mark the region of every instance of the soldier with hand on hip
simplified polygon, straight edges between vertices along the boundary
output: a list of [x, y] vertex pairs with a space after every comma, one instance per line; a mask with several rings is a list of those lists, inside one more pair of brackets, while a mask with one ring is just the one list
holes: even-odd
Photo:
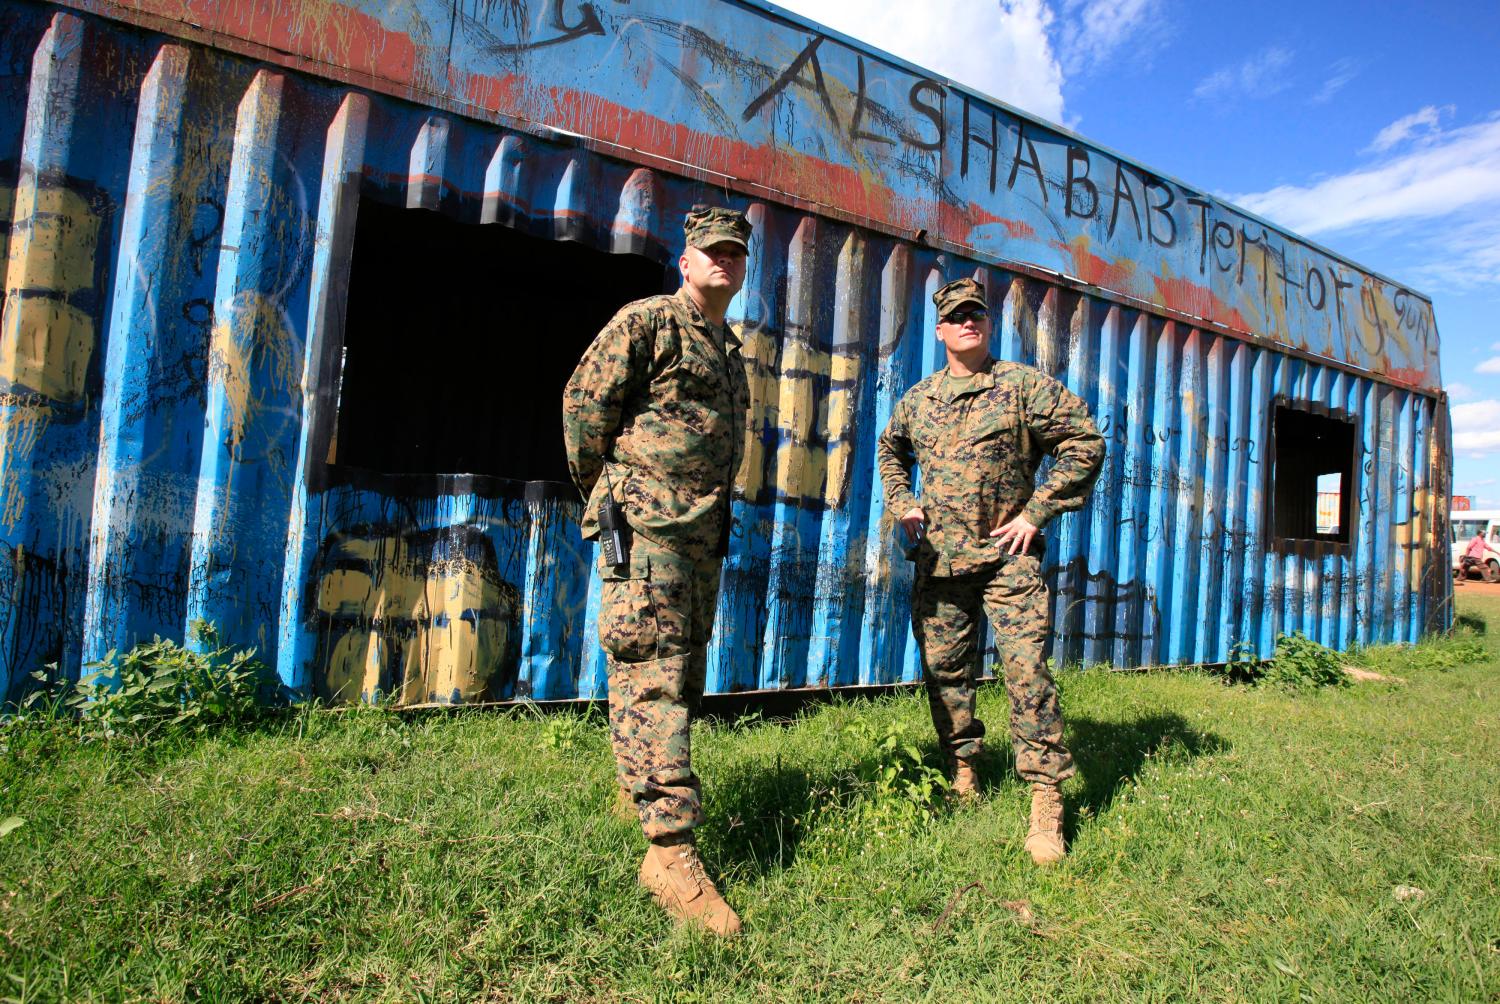
[[[1101, 467], [1105, 446], [1083, 402], [1054, 379], [1031, 367], [997, 360], [988, 353], [991, 328], [983, 286], [971, 279], [959, 279], [940, 288], [933, 296], [939, 319], [935, 333], [946, 349], [947, 366], [916, 384], [898, 402], [876, 448], [887, 508], [899, 520], [913, 546], [912, 625], [920, 651], [932, 718], [941, 744], [954, 763], [953, 793], [963, 798], [977, 795], [976, 764], [986, 730], [974, 713], [982, 615], [992, 621], [1010, 702], [1010, 724], [1017, 771], [1032, 785], [1032, 805], [1026, 848], [1037, 864], [1053, 864], [1063, 857], [1061, 782], [1074, 774], [1073, 758], [1063, 744], [1063, 726], [1055, 684], [1042, 655], [1048, 627], [1048, 594], [1040, 569], [1044, 546], [1039, 531], [1059, 513], [1082, 508]], [[1045, 455], [1055, 459], [1041, 486], [1034, 479]], [[913, 495], [912, 465], [921, 469], [922, 498]]]
[[699, 781], [690, 764], [690, 722], [705, 686], [706, 655], [716, 607], [721, 565], [727, 551], [732, 486], [744, 449], [749, 391], [739, 341], [724, 321], [727, 307], [744, 282], [750, 225], [740, 211], [700, 207], [685, 217], [685, 249], [678, 261], [684, 284], [676, 294], [651, 297], [626, 305], [595, 338], [563, 391], [563, 420], [570, 472], [587, 503], [582, 527], [585, 538], [601, 537], [602, 600], [598, 618], [600, 642], [607, 655], [611, 736], [616, 759], [620, 808], [638, 818], [649, 844], [638, 880], [674, 918], [728, 936], [740, 930], [740, 921], [706, 874], [692, 835], [703, 820]]

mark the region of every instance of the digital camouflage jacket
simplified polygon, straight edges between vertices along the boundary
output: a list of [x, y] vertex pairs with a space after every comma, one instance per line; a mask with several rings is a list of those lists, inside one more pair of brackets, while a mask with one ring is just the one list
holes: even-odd
[[588, 501], [582, 527], [585, 538], [598, 536], [597, 513], [608, 486], [602, 474], [607, 464], [616, 500], [622, 504], [632, 530], [678, 553], [694, 558], [726, 553], [730, 491], [743, 453], [749, 390], [738, 338], [727, 327], [717, 328], [706, 319], [684, 289], [675, 294], [650, 297], [627, 305], [609, 322], [586, 351], [562, 394], [564, 434], [572, 479]]
[[[919, 571], [931, 575], [953, 575], [982, 570], [999, 563], [1003, 553], [989, 532], [1021, 513], [1040, 529], [1059, 513], [1081, 508], [1098, 474], [1104, 455], [1104, 443], [1082, 400], [1056, 380], [1031, 367], [992, 359], [988, 369], [965, 380], [949, 381], [946, 367], [917, 383], [898, 402], [877, 447], [887, 509], [894, 520], [918, 505], [924, 510], [928, 526], [914, 557]], [[1045, 454], [1055, 461], [1041, 486], [1034, 479]], [[922, 498], [914, 496], [911, 475], [913, 462], [921, 467]]]

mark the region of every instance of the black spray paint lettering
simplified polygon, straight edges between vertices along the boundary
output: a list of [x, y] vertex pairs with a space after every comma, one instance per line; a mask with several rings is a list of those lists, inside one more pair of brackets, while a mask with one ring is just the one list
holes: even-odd
[[[1262, 297], [1268, 295], [1270, 259], [1276, 257], [1284, 301], [1292, 302], [1291, 289], [1300, 289], [1302, 301], [1313, 311], [1326, 310], [1330, 284], [1340, 327], [1344, 319], [1343, 291], [1353, 287], [1333, 264], [1328, 266], [1329, 283], [1316, 264], [1308, 264], [1297, 282], [1283, 246], [1279, 254], [1270, 246], [1268, 231], [1257, 237], [1222, 220], [1210, 220], [1211, 201], [1190, 196], [1185, 201], [1198, 209], [1199, 275], [1207, 275], [1210, 252], [1217, 272], [1236, 272], [1236, 283], [1243, 286], [1249, 247], [1258, 245], [1262, 254]], [[893, 147], [898, 142], [926, 153], [942, 150], [946, 127], [946, 87], [936, 80], [917, 79], [906, 96], [912, 113], [929, 125], [905, 128], [870, 97], [865, 55], [856, 52], [857, 82], [846, 134], [853, 140]], [[1126, 166], [1115, 160], [1107, 234], [1112, 240], [1120, 224], [1122, 205], [1127, 205], [1136, 240], [1144, 238], [1162, 249], [1174, 247], [1179, 233], [1173, 209], [1178, 199], [1170, 183], [1148, 175], [1139, 178], [1144, 206], [1138, 204]], [[844, 131], [818, 55], [826, 36], [814, 35], [771, 85], [749, 102], [741, 115], [747, 122], [791, 86], [815, 93], [833, 125]], [[1067, 146], [1063, 206], [1068, 217], [1091, 219], [1100, 214], [1104, 195], [1093, 177], [1090, 151], [1075, 145]], [[549, 0], [542, 22], [559, 34], [533, 42], [501, 44], [490, 48], [497, 53], [517, 52], [606, 33], [593, 3], [578, 3], [576, 21], [569, 24], [563, 0]], [[989, 129], [974, 128], [973, 100], [964, 94], [959, 175], [967, 178], [975, 144], [988, 153], [990, 192], [998, 188], [999, 120], [995, 109], [980, 105], [989, 118]], [[1047, 182], [1037, 148], [1022, 120], [1012, 127], [1016, 135], [1006, 185], [1013, 192], [1023, 168], [1035, 178], [1043, 207], [1048, 206]], [[1431, 317], [1423, 302], [1401, 287], [1392, 289], [1392, 307], [1401, 327], [1416, 332], [1425, 350], [1431, 337]], [[1386, 339], [1383, 316], [1373, 300], [1374, 292], [1362, 291], [1362, 313], [1383, 350]], [[897, 133], [895, 137], [875, 132], [865, 124], [878, 117]]]
[[[1088, 152], [1076, 146], [1070, 145], [1067, 151], [1067, 162], [1065, 196], [1065, 207], [1067, 216], [1091, 218], [1097, 213], [1099, 206], [1099, 189], [1089, 177], [1089, 169], [1090, 161]], [[1086, 197], [1086, 208], [1075, 206], [1075, 193], [1081, 190]], [[1081, 162], [1082, 168], [1081, 174], [1077, 168]]]
[[1401, 326], [1415, 333], [1422, 347], [1424, 354], [1429, 350], [1430, 322], [1430, 312], [1422, 308], [1422, 302], [1403, 288], [1397, 287], [1392, 292], [1392, 307], [1400, 319]]
[[590, 35], [606, 35], [605, 30], [592, 3], [581, 3], [578, 8], [579, 20], [577, 24], [568, 25], [563, 9], [564, 0], [551, 0], [545, 20], [546, 25], [560, 34], [537, 41], [498, 44], [487, 47], [491, 54], [511, 54], [569, 42]]
[[[1307, 303], [1314, 311], [1321, 311], [1325, 308], [1327, 293], [1326, 284], [1323, 278], [1321, 270], [1313, 264], [1309, 264], [1306, 269], [1303, 288]], [[1313, 292], [1315, 279], [1317, 292], [1315, 297]]]
[[[1343, 331], [1345, 316], [1344, 292], [1355, 287], [1334, 264], [1326, 265], [1327, 279], [1319, 265], [1310, 262], [1301, 270], [1301, 282], [1296, 279], [1297, 270], [1291, 266], [1287, 247], [1273, 248], [1269, 232], [1263, 228], [1259, 236], [1252, 236], [1242, 224], [1238, 230], [1226, 221], [1213, 219], [1210, 214], [1215, 204], [1202, 198], [1188, 197], [1187, 203], [1198, 210], [1196, 217], [1199, 251], [1199, 274], [1207, 275], [1211, 259], [1216, 272], [1236, 272], [1236, 285], [1243, 285], [1251, 246], [1259, 248], [1262, 256], [1261, 294], [1264, 299], [1269, 293], [1271, 259], [1275, 259], [1278, 266], [1275, 278], [1281, 283], [1284, 303], [1299, 301], [1314, 311], [1325, 311], [1331, 290], [1339, 329]], [[1388, 338], [1386, 318], [1381, 313], [1373, 286], [1367, 283], [1361, 287], [1360, 302], [1363, 325], [1357, 333], [1364, 351], [1376, 355], [1384, 352]], [[1393, 287], [1391, 295], [1392, 306], [1402, 326], [1411, 327], [1421, 333], [1424, 350], [1430, 322], [1426, 311], [1413, 305], [1414, 297], [1402, 287]], [[1299, 295], [1293, 298], [1292, 289], [1299, 290]]]
[[849, 129], [850, 138], [894, 146], [895, 140], [887, 136], [881, 136], [860, 128], [868, 108], [876, 107], [869, 101], [867, 94], [866, 69], [864, 59], [861, 54], [857, 59], [857, 74], [858, 86], [854, 111]]
[[[1360, 300], [1363, 317], [1366, 323], [1361, 330], [1361, 339], [1367, 351], [1377, 356], [1384, 352], [1387, 337], [1384, 320], [1378, 308], [1375, 293], [1370, 284], [1366, 282], [1361, 289]], [[1375, 337], [1373, 346], [1369, 336], [1372, 331]]]
[[[906, 95], [911, 111], [931, 127], [930, 138], [924, 125], [905, 128], [870, 96], [865, 56], [856, 52], [857, 82], [846, 134], [853, 140], [893, 147], [898, 141], [911, 148], [930, 153], [942, 150], [946, 129], [946, 87], [933, 79], [917, 79]], [[1147, 175], [1139, 178], [1145, 210], [1138, 204], [1126, 166], [1116, 160], [1107, 233], [1112, 239], [1119, 226], [1123, 203], [1127, 204], [1136, 239], [1144, 238], [1160, 248], [1176, 246], [1179, 228], [1172, 210], [1178, 199], [1170, 183]], [[1267, 233], [1253, 239], [1241, 225], [1236, 243], [1236, 228], [1225, 221], [1209, 221], [1210, 201], [1190, 196], [1185, 201], [1198, 209], [1199, 275], [1207, 275], [1210, 249], [1218, 272], [1236, 271], [1237, 283], [1243, 285], [1248, 247], [1257, 244], [1262, 250], [1262, 296], [1268, 293], [1270, 248]], [[815, 93], [834, 127], [844, 132], [818, 53], [827, 36], [814, 35], [774, 81], [746, 105], [741, 117], [747, 122], [791, 86]], [[1102, 211], [1103, 194], [1091, 174], [1092, 162], [1089, 150], [1070, 144], [1066, 152], [1066, 179], [1063, 188], [1065, 213], [1069, 218], [1094, 218]], [[974, 128], [974, 100], [964, 94], [959, 175], [967, 178], [975, 144], [989, 155], [989, 191], [998, 189], [999, 121], [995, 108], [980, 106], [989, 119], [989, 129]], [[494, 51], [508, 53], [605, 33], [592, 3], [579, 3], [577, 23], [567, 23], [563, 0], [550, 0], [545, 22], [560, 34], [542, 41], [495, 46]], [[1044, 209], [1049, 203], [1046, 178], [1037, 148], [1022, 120], [1014, 126], [1015, 140], [1006, 185], [1013, 192], [1023, 168], [1035, 179]], [[1291, 278], [1283, 250], [1279, 275], [1286, 300], [1292, 288], [1300, 288], [1310, 309], [1325, 310], [1328, 284], [1316, 266], [1308, 265], [1301, 285]], [[1420, 332], [1424, 346], [1430, 333], [1430, 316], [1405, 290], [1395, 289], [1393, 305], [1403, 327]], [[1353, 286], [1329, 265], [1340, 326], [1343, 320], [1343, 291]], [[877, 117], [896, 132], [895, 138], [865, 127]], [[1379, 312], [1365, 303], [1365, 316], [1378, 318]], [[1234, 251], [1238, 242], [1239, 262], [1224, 255]]]
[[1344, 313], [1343, 291], [1353, 287], [1353, 283], [1344, 280], [1336, 268], [1330, 267], [1329, 271], [1333, 279], [1334, 291], [1334, 299], [1336, 307], [1336, 318], [1341, 330], [1343, 329]]
[[1209, 202], [1195, 197], [1190, 197], [1186, 200], [1189, 206], [1199, 209], [1198, 222], [1198, 227], [1200, 251], [1199, 256], [1199, 275], [1205, 274], [1207, 269], [1208, 237], [1209, 229], [1208, 218]]
[[[944, 130], [944, 100], [947, 92], [938, 82], [923, 79], [913, 84], [909, 93], [909, 102], [912, 108], [930, 121], [934, 128], [934, 138], [930, 141], [921, 140], [914, 134], [906, 139], [909, 145], [925, 151], [936, 151], [942, 149]], [[923, 103], [919, 97], [925, 94], [935, 94], [938, 104], [932, 105]]]
[[1229, 224], [1223, 221], [1214, 221], [1213, 228], [1214, 259], [1219, 271], [1228, 273], [1234, 269], [1234, 263], [1233, 258], [1226, 263], [1223, 259], [1219, 251], [1233, 251], [1236, 245], [1234, 228]]
[[1244, 453], [1247, 463], [1256, 464], [1260, 461], [1257, 454], [1258, 448], [1255, 440], [1247, 436], [1241, 436], [1234, 439], [1230, 447], [1231, 452]]
[[[988, 116], [988, 130], [972, 123], [972, 100], [964, 94], [962, 121], [960, 157], [960, 178], [967, 178], [971, 159], [971, 147], [977, 145], [987, 151], [989, 163], [989, 191], [994, 194], [998, 185], [998, 168], [1000, 157], [999, 120], [994, 108], [980, 107]], [[1025, 132], [1025, 122], [1019, 122], [1015, 128], [1015, 142], [1006, 184], [1008, 190], [1014, 190], [1021, 170], [1025, 169], [1035, 177], [1043, 208], [1049, 205], [1046, 180], [1035, 143]]]
[[[811, 88], [816, 91], [831, 121], [837, 126], [839, 119], [833, 105], [816, 52], [826, 38], [820, 35], [812, 39], [768, 88], [747, 105], [742, 115], [743, 121], [749, 121], [767, 104], [773, 100], [789, 86], [794, 84], [803, 89]], [[802, 77], [803, 68], [811, 66], [813, 78], [810, 83]]]
[[[899, 144], [928, 153], [940, 151], [945, 141], [947, 87], [933, 79], [918, 79], [911, 84], [906, 100], [915, 118], [908, 128], [870, 96], [870, 80], [864, 54], [855, 53], [857, 79], [846, 127], [836, 107], [818, 53], [827, 36], [815, 35], [768, 87], [749, 102], [742, 116], [747, 122], [790, 87], [814, 92], [834, 127], [856, 141], [889, 147]], [[1340, 330], [1344, 322], [1344, 291], [1354, 287], [1334, 265], [1309, 264], [1300, 270], [1292, 267], [1286, 247], [1273, 248], [1268, 230], [1254, 236], [1245, 225], [1212, 218], [1217, 206], [1209, 199], [1189, 195], [1183, 200], [1196, 210], [1199, 275], [1235, 273], [1236, 284], [1243, 286], [1251, 247], [1260, 248], [1261, 298], [1268, 299], [1273, 257], [1285, 304], [1300, 299], [1311, 311], [1325, 311], [1332, 296]], [[1138, 175], [1116, 160], [1112, 185], [1104, 190], [1093, 174], [1091, 151], [1071, 144], [1066, 147], [1062, 192], [1065, 212], [1068, 218], [1096, 219], [1102, 215], [1104, 198], [1111, 200], [1107, 234], [1112, 240], [1127, 212], [1135, 238], [1165, 249], [1177, 246], [1179, 224], [1173, 211], [1179, 199], [1171, 183], [1143, 173]], [[1002, 151], [1000, 112], [964, 93], [959, 154], [959, 177], [967, 178], [981, 155], [988, 159], [988, 191], [997, 192]], [[1024, 170], [1035, 180], [1043, 209], [1049, 205], [1048, 185], [1040, 154], [1024, 120], [1005, 126], [1015, 134], [1005, 186], [1013, 192]], [[1421, 302], [1399, 287], [1392, 290], [1392, 305], [1402, 327], [1418, 332], [1425, 347], [1430, 335], [1430, 316]], [[562, 0], [552, 0], [552, 26], [578, 34], [592, 33], [595, 19], [591, 5], [581, 4], [577, 25], [568, 25], [562, 14]], [[1383, 350], [1386, 340], [1381, 313], [1364, 293], [1361, 313], [1375, 332], [1360, 332], [1361, 341], [1368, 343], [1372, 333]], [[895, 136], [874, 131], [876, 121]]]
[[[1114, 176], [1107, 236], [1112, 239], [1119, 224], [1123, 204], [1127, 205], [1137, 241], [1145, 237], [1159, 247], [1170, 248], [1176, 244], [1177, 224], [1170, 209], [1177, 200], [1169, 184], [1149, 177], [1138, 179], [1145, 208], [1144, 235], [1142, 229], [1142, 211], [1131, 185], [1132, 173], [1120, 161], [1114, 161]], [[1066, 176], [1063, 188], [1066, 214], [1070, 217], [1095, 218], [1102, 210], [1103, 195], [1092, 175], [1092, 155], [1087, 149], [1069, 144], [1066, 154]], [[1030, 161], [1022, 161], [1019, 141], [1013, 161], [1009, 188], [1013, 189], [1018, 166], [1028, 166], [1040, 179], [1041, 170], [1034, 146], [1028, 138]], [[1152, 201], [1152, 193], [1160, 193], [1160, 201]]]
[[[1171, 248], [1176, 244], [1177, 230], [1175, 218], [1169, 210], [1175, 202], [1175, 196], [1169, 185], [1154, 179], [1148, 179], [1145, 183], [1148, 210], [1146, 216], [1148, 238], [1161, 247]], [[1163, 238], [1157, 236], [1153, 223], [1154, 218], [1159, 215], [1167, 228], [1167, 236]], [[1150, 203], [1150, 194], [1153, 189], [1163, 192], [1166, 197], [1160, 204]]]
[[1400, 318], [1403, 326], [1411, 329], [1416, 326], [1412, 316], [1418, 313], [1406, 290], [1397, 288], [1394, 293], [1392, 299], [1392, 304], [1395, 311]]
[[1131, 219], [1135, 226], [1136, 240], [1142, 239], [1142, 225], [1136, 202], [1128, 181], [1128, 176], [1122, 164], [1116, 162], [1113, 202], [1108, 229], [1108, 237], [1113, 239], [1117, 224], [1122, 200], [1129, 203]]
[[1268, 294], [1270, 267], [1270, 261], [1273, 255], [1269, 240], [1269, 234], [1263, 227], [1259, 237], [1251, 237], [1243, 224], [1239, 229], [1240, 251], [1236, 283], [1243, 286], [1246, 262], [1249, 256], [1248, 246], [1253, 245], [1261, 249], [1261, 275], [1262, 283], [1261, 294], [1263, 301]]
[[[968, 96], [964, 94], [962, 121], [962, 136], [960, 168], [960, 177], [967, 178], [970, 160], [970, 144], [975, 143], [989, 151], [989, 190], [992, 194], [996, 189], [998, 157], [998, 122], [992, 111], [989, 117], [989, 140], [985, 140], [982, 135], [973, 132], [970, 124], [971, 102]], [[1012, 188], [1014, 178], [1012, 173]]]
[[1043, 207], [1047, 205], [1048, 200], [1045, 177], [1042, 171], [1038, 154], [1033, 142], [1025, 133], [1025, 124], [1021, 121], [1016, 128], [1016, 144], [1007, 186], [1010, 190], [1014, 190], [1019, 170], [1023, 167], [1022, 152], [1023, 143], [1030, 155], [1024, 166], [1034, 174], [1042, 197]]
[[[896, 137], [873, 132], [865, 124], [878, 117], [890, 123], [891, 117], [884, 107], [870, 97], [866, 63], [863, 54], [856, 53], [857, 81], [847, 134], [853, 140], [892, 146], [899, 141], [909, 147], [928, 152], [941, 150], [945, 123], [943, 102], [947, 92], [939, 83], [926, 79], [915, 81], [908, 94], [908, 101], [913, 111], [933, 125], [935, 135], [929, 140], [898, 123], [894, 125]], [[842, 132], [844, 128], [830, 92], [818, 53], [826, 36], [812, 36], [808, 43], [767, 88], [751, 100], [742, 112], [742, 120], [749, 121], [791, 86], [815, 92], [834, 127]], [[938, 97], [936, 105], [923, 100], [930, 95]], [[811, 80], [805, 73], [811, 70]]]

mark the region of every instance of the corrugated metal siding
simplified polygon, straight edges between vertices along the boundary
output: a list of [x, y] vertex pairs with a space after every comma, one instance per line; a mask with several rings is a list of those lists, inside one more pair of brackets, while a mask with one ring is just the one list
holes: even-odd
[[[0, 78], [0, 190], [11, 202], [0, 356], [0, 684], [14, 697], [30, 671], [55, 660], [63, 673], [153, 633], [181, 637], [193, 619], [212, 620], [226, 638], [257, 645], [290, 690], [341, 699], [395, 689], [405, 703], [603, 697], [606, 681], [594, 629], [600, 583], [566, 491], [475, 476], [371, 476], [330, 466], [355, 219], [364, 198], [668, 261], [678, 245], [681, 214], [698, 200], [742, 205], [756, 224], [746, 284], [733, 309], [751, 369], [755, 434], [742, 472], [708, 678], [710, 692], [911, 682], [919, 677], [907, 606], [911, 567], [896, 550], [874, 469], [874, 440], [903, 389], [943, 363], [929, 294], [946, 280], [976, 274], [994, 297], [997, 355], [1042, 367], [1085, 398], [1109, 441], [1108, 467], [1088, 508], [1049, 527], [1047, 569], [1054, 588], [1054, 659], [1128, 666], [1222, 661], [1241, 640], [1267, 652], [1279, 631], [1302, 630], [1334, 646], [1413, 638], [1448, 621], [1446, 405], [1441, 399], [959, 255], [592, 152], [564, 136], [548, 141], [83, 15], [0, 1], [0, 54], [29, 71]], [[1354, 541], [1267, 549], [1267, 438], [1278, 399], [1351, 415], [1361, 426]], [[408, 406], [440, 407], [441, 388], [419, 389]]]

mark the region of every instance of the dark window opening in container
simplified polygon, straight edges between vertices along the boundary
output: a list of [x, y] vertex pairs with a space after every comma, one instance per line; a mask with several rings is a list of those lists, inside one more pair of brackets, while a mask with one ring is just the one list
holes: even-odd
[[1278, 404], [1274, 415], [1273, 536], [1283, 539], [1348, 543], [1350, 538], [1351, 500], [1354, 490], [1355, 426], [1350, 422]]
[[351, 267], [334, 463], [389, 474], [480, 474], [520, 481], [569, 482], [561, 423], [561, 391], [591, 340], [625, 302], [662, 292], [669, 277], [661, 264], [641, 256], [605, 253], [577, 243], [537, 238], [504, 226], [459, 223], [429, 211], [401, 209], [364, 199], [359, 206]]

